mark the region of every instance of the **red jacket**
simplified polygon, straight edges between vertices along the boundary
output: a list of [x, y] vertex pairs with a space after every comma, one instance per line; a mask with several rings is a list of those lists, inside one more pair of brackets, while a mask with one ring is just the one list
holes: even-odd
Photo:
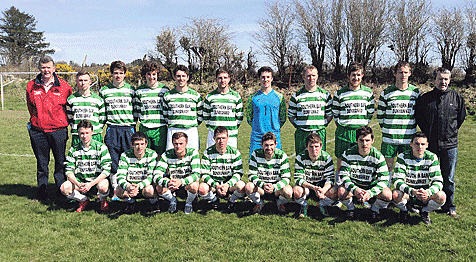
[[66, 112], [66, 105], [67, 99], [72, 93], [72, 89], [67, 82], [58, 78], [56, 74], [54, 74], [54, 85], [45, 93], [45, 89], [41, 83], [41, 73], [36, 78], [28, 83], [26, 92], [27, 104], [30, 115], [30, 122], [32, 127], [45, 132], [50, 132], [59, 130], [68, 126], [68, 122]]

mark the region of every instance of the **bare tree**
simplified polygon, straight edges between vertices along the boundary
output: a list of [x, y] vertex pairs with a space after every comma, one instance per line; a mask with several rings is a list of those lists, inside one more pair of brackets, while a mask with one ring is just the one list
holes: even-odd
[[346, 40], [347, 62], [349, 63], [353, 61], [360, 62], [365, 67], [370, 63], [375, 54], [380, 48], [386, 40], [388, 23], [392, 4], [385, 0], [347, 0], [346, 10], [346, 25], [347, 29], [346, 34]]
[[415, 47], [417, 44], [417, 39], [422, 36], [430, 18], [431, 12], [431, 6], [429, 0], [395, 0], [395, 7], [389, 29], [390, 29], [390, 42], [389, 47], [395, 54], [398, 60], [409, 62], [414, 53]]
[[283, 78], [285, 74], [285, 70], [287, 66], [286, 60], [289, 55], [289, 49], [293, 44], [293, 27], [294, 15], [291, 6], [283, 2], [275, 1], [266, 3], [267, 9], [267, 17], [258, 20], [260, 31], [252, 36], [261, 44], [262, 50], [277, 68], [279, 77]]
[[465, 73], [466, 71], [465, 80], [467, 82], [473, 82], [476, 78], [476, 4], [474, 0], [467, 3], [465, 9], [464, 9], [466, 33], [465, 38], [465, 45], [463, 49], [463, 59], [465, 67]]
[[432, 34], [441, 57], [442, 66], [450, 70], [453, 69], [456, 61], [458, 52], [462, 47], [464, 40], [464, 30], [463, 15], [460, 9], [455, 7], [451, 10], [441, 7], [433, 14], [434, 28]]
[[173, 71], [177, 64], [177, 51], [179, 47], [178, 43], [178, 39], [177, 30], [166, 27], [161, 29], [160, 34], [156, 37], [155, 46], [155, 53], [148, 56], [157, 62], [161, 65], [168, 71], [169, 75], [172, 79], [174, 78]]
[[324, 62], [326, 43], [326, 35], [328, 24], [328, 12], [327, 1], [309, 0], [304, 0], [302, 4], [298, 0], [294, 0], [296, 10], [298, 27], [297, 31], [303, 43], [305, 43], [309, 49], [312, 60], [312, 64], [321, 72], [323, 63]]
[[334, 74], [340, 74], [342, 69], [341, 59], [342, 51], [342, 47], [344, 43], [344, 33], [345, 19], [344, 15], [345, 11], [345, 0], [331, 0], [330, 7], [330, 18], [327, 36], [327, 42], [331, 51], [331, 55], [333, 59], [334, 70]]

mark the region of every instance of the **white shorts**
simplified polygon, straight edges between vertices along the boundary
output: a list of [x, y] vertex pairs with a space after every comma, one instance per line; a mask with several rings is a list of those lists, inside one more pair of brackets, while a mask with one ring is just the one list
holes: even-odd
[[[207, 147], [205, 148], [208, 148], [213, 145], [215, 144], [214, 137], [214, 131], [209, 129], [208, 133], [207, 142]], [[228, 141], [228, 145], [232, 146], [233, 147], [237, 148], [237, 137], [229, 137]]]
[[187, 128], [177, 128], [169, 127], [167, 131], [167, 143], [166, 150], [173, 149], [172, 139], [172, 135], [177, 132], [182, 132], [187, 134], [188, 138], [187, 148], [194, 148], [197, 150], [199, 150], [200, 141], [199, 140], [198, 128], [197, 127]]

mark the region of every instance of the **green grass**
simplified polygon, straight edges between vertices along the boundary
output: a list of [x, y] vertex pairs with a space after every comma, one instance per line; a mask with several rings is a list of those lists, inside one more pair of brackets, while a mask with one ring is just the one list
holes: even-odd
[[[142, 213], [129, 216], [114, 212], [123, 207], [124, 203], [111, 203], [111, 214], [101, 214], [95, 211], [98, 207], [98, 203], [92, 203], [87, 211], [80, 214], [73, 212], [77, 204], [59, 205], [49, 200], [43, 203], [32, 201], [36, 191], [36, 162], [34, 157], [16, 155], [33, 155], [26, 129], [29, 114], [25, 111], [1, 111], [0, 116], [1, 131], [0, 136], [0, 234], [0, 261], [107, 261], [116, 260], [149, 261], [182, 261], [186, 260], [209, 261], [304, 261], [309, 260], [332, 261], [474, 261], [476, 257], [474, 237], [476, 233], [476, 199], [473, 193], [476, 186], [474, 161], [476, 153], [474, 142], [476, 135], [476, 121], [472, 118], [468, 118], [460, 131], [459, 159], [456, 180], [456, 202], [460, 216], [457, 220], [440, 213], [431, 213], [433, 224], [425, 227], [414, 214], [408, 225], [397, 224], [396, 216], [399, 212], [393, 207], [387, 212], [391, 217], [374, 225], [363, 220], [347, 221], [338, 216], [338, 209], [333, 209], [329, 218], [322, 218], [315, 207], [310, 208], [310, 217], [299, 220], [293, 217], [298, 208], [293, 204], [289, 206], [290, 212], [286, 217], [273, 214], [275, 207], [266, 205], [265, 215], [247, 216], [247, 210], [253, 206], [249, 203], [241, 204], [237, 213], [230, 214], [214, 211], [205, 214], [200, 211], [187, 216], [180, 211], [176, 214], [163, 213], [150, 217]], [[244, 122], [240, 129], [239, 148], [244, 157], [244, 170], [248, 171], [249, 125]], [[294, 128], [287, 122], [282, 132], [284, 150], [290, 155], [294, 154]], [[328, 129], [328, 140], [333, 140], [335, 127], [332, 123]], [[202, 144], [206, 139], [206, 131], [203, 125], [199, 128]], [[334, 141], [327, 144], [329, 152], [333, 155]], [[380, 148], [381, 136], [377, 135], [376, 147]], [[358, 205], [359, 213], [368, 212]], [[143, 207], [147, 204], [142, 201], [139, 205]], [[381, 133], [376, 125], [376, 134]], [[290, 158], [293, 167], [294, 158]], [[50, 185], [54, 182], [50, 176]]]

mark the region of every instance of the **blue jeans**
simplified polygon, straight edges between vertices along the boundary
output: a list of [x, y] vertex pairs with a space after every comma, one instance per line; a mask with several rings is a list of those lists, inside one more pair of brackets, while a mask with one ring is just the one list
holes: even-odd
[[455, 211], [456, 209], [454, 204], [455, 184], [455, 174], [457, 162], [458, 152], [457, 148], [450, 149], [445, 149], [447, 150], [442, 149], [438, 150], [437, 156], [438, 156], [440, 163], [441, 172], [443, 177], [443, 190], [446, 195], [446, 202], [442, 208], [445, 210], [451, 210]]

